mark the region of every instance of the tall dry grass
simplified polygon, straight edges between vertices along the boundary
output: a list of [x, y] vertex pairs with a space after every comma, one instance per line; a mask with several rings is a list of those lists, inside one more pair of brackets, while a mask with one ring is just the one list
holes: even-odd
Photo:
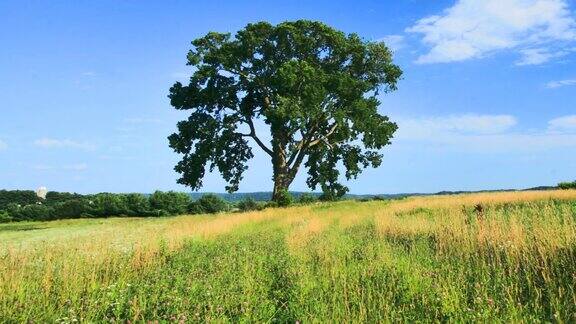
[[[10, 230], [9, 225], [0, 230], [0, 316], [14, 320], [96, 320], [126, 318], [139, 320], [179, 318], [193, 311], [197, 320], [271, 320], [267, 316], [281, 320], [369, 321], [412, 320], [466, 321], [503, 319], [513, 321], [546, 320], [573, 321], [576, 308], [576, 190], [559, 191], [509, 192], [407, 198], [394, 201], [320, 203], [306, 206], [213, 216], [187, 216], [159, 219], [136, 219], [82, 220], [28, 224], [39, 228], [28, 231]], [[160, 302], [165, 294], [180, 302]], [[222, 295], [205, 295], [212, 289], [217, 289]]]

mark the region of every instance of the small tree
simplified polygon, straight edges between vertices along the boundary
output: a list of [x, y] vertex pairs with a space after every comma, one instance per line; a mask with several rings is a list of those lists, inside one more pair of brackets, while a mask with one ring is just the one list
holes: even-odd
[[188, 206], [192, 200], [188, 194], [171, 191], [167, 192], [157, 191], [150, 196], [150, 206], [155, 210], [164, 211], [168, 213], [173, 215], [186, 213], [188, 210]]
[[572, 181], [574, 182], [561, 182], [558, 184], [558, 188], [565, 190], [572, 189], [576, 189], [576, 181]]
[[136, 193], [125, 194], [125, 197], [127, 210], [130, 216], [144, 216], [149, 214], [150, 210], [150, 203], [148, 198], [142, 194]]
[[11, 218], [17, 221], [31, 221], [48, 220], [52, 219], [53, 212], [52, 208], [44, 205], [38, 204], [34, 204], [22, 206], [16, 205], [8, 205], [8, 213]]
[[[85, 199], [73, 199], [57, 203], [52, 205], [54, 210], [54, 219], [71, 218], [75, 218], [83, 216], [90, 213], [92, 211], [88, 203]], [[100, 215], [103, 216], [110, 216], [108, 215]]]
[[22, 206], [35, 204], [40, 201], [36, 195], [35, 191], [27, 190], [0, 190], [0, 209], [7, 209], [8, 204], [17, 204]]
[[[174, 169], [182, 175], [178, 182], [199, 190], [208, 163], [211, 171], [216, 168], [229, 184], [226, 188], [230, 193], [236, 191], [247, 167], [246, 162], [254, 156], [248, 139], [252, 140], [271, 158], [273, 173], [273, 200], [278, 201], [288, 189], [303, 164], [308, 170], [307, 185], [314, 189], [318, 186], [331, 197], [343, 195], [348, 189], [339, 183], [338, 162], [344, 166], [346, 179], [355, 178], [366, 166], [378, 167], [381, 163], [381, 154], [377, 151], [389, 143], [398, 126], [378, 112], [378, 92], [395, 90], [401, 74], [400, 68], [392, 63], [392, 54], [384, 43], [364, 41], [356, 34], [347, 35], [319, 22], [300, 20], [274, 26], [265, 22], [249, 24], [232, 38], [230, 34], [212, 32], [192, 42], [194, 48], [188, 53], [188, 64], [196, 68], [187, 86], [177, 82], [170, 90], [171, 103], [176, 109], [192, 111], [189, 118], [178, 123], [178, 132], [169, 137], [170, 147], [184, 156]], [[255, 120], [261, 120], [268, 128], [271, 139], [270, 144], [263, 141]]]
[[263, 207], [263, 205], [256, 202], [253, 198], [249, 197], [237, 203], [237, 206], [240, 211], [244, 212], [257, 210], [261, 210]]
[[199, 199], [197, 201], [201, 209], [204, 213], [216, 213], [229, 210], [229, 204], [224, 200], [218, 196], [213, 194], [205, 194]]
[[43, 201], [43, 203], [48, 204], [55, 204], [65, 202], [71, 200], [76, 200], [81, 199], [84, 197], [81, 195], [76, 193], [60, 192], [48, 191], [45, 197], [45, 201]]
[[93, 201], [92, 209], [95, 214], [100, 217], [119, 216], [123, 216], [127, 215], [126, 202], [123, 195], [111, 193], [100, 193], [95, 195]]
[[1, 210], [0, 211], [0, 223], [4, 223], [11, 222], [13, 219], [9, 214], [7, 211]]
[[318, 200], [317, 197], [309, 193], [302, 193], [298, 198], [298, 202], [302, 204], [309, 204], [317, 201]]
[[294, 201], [294, 200], [290, 192], [286, 189], [282, 189], [276, 192], [275, 191], [276, 196], [272, 198], [277, 204], [280, 207], [287, 207], [291, 205]]

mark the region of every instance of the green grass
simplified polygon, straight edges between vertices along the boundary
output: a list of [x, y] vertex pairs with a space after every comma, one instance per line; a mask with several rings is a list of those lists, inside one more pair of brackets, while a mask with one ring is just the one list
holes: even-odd
[[[148, 219], [70, 220], [57, 222], [6, 224], [0, 226], [0, 271], [0, 317], [6, 321], [67, 322], [134, 321], [297, 322], [439, 322], [529, 322], [533, 321], [576, 322], [576, 192], [553, 193], [513, 194], [418, 198], [392, 202], [345, 202], [229, 215]], [[483, 215], [475, 214], [473, 205], [480, 202], [486, 206]]]

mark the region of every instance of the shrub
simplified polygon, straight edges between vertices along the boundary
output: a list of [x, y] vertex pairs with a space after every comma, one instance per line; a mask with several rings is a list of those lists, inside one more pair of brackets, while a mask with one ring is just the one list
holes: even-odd
[[87, 201], [83, 199], [74, 199], [58, 203], [53, 206], [53, 219], [70, 218], [75, 218], [84, 216], [91, 211], [91, 209]]
[[572, 181], [574, 182], [562, 182], [558, 184], [558, 187], [561, 189], [565, 190], [572, 189], [576, 189], [576, 181]]
[[9, 203], [5, 208], [5, 210], [8, 214], [10, 218], [16, 221], [20, 220], [19, 219], [18, 216], [21, 205], [19, 204], [13, 203]]
[[10, 217], [14, 220], [19, 221], [28, 220], [32, 221], [37, 220], [47, 220], [52, 219], [53, 215], [53, 209], [50, 207], [41, 204], [37, 204], [22, 206], [15, 204], [10, 204], [8, 207], [8, 212]]
[[1, 210], [0, 211], [0, 223], [4, 223], [11, 222], [13, 220], [11, 216], [9, 215], [7, 211]]
[[239, 202], [238, 202], [237, 206], [239, 210], [244, 212], [248, 211], [261, 210], [263, 206], [250, 197], [249, 197], [245, 199]]
[[95, 215], [102, 217], [127, 215], [127, 210], [125, 198], [124, 196], [119, 194], [105, 193], [100, 193], [95, 196], [93, 200], [92, 206], [92, 210]]
[[325, 192], [319, 196], [318, 200], [325, 202], [330, 201], [335, 201], [339, 200], [339, 197], [336, 195], [330, 192]]
[[76, 193], [60, 192], [50, 191], [46, 194], [46, 198], [44, 203], [48, 205], [54, 205], [65, 202], [73, 200], [79, 200], [83, 198], [84, 196]]
[[292, 204], [293, 202], [293, 198], [291, 194], [286, 190], [282, 190], [278, 192], [277, 197], [275, 200], [275, 201], [279, 207], [286, 207]]
[[320, 201], [337, 201], [341, 198], [348, 192], [348, 188], [340, 184], [336, 183], [327, 185], [329, 184], [322, 185], [322, 194], [319, 198]]
[[264, 207], [267, 208], [277, 208], [279, 206], [277, 202], [273, 201], [270, 201], [266, 203]]
[[171, 215], [184, 214], [188, 211], [188, 209], [191, 199], [188, 194], [171, 191], [167, 192], [157, 191], [151, 195], [149, 199], [151, 208], [157, 211], [162, 210], [166, 212]]
[[35, 204], [40, 201], [35, 192], [28, 190], [0, 190], [0, 210], [7, 210], [8, 205], [14, 203], [12, 204], [17, 204], [22, 206]]
[[127, 194], [125, 196], [126, 207], [127, 211], [130, 216], [145, 216], [150, 214], [150, 203], [149, 199], [145, 196], [141, 194], [135, 193]]
[[211, 194], [207, 194], [198, 199], [197, 201], [203, 213], [216, 213], [229, 210], [229, 204], [217, 195]]
[[316, 196], [313, 195], [309, 193], [304, 193], [298, 198], [298, 202], [302, 204], [308, 204], [316, 202], [317, 200]]
[[205, 213], [201, 205], [198, 201], [193, 201], [189, 203], [188, 208], [188, 213], [191, 214], [201, 214]]

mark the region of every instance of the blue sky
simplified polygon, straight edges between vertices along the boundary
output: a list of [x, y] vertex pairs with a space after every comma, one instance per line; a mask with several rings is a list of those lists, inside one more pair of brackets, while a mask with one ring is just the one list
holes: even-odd
[[[395, 51], [395, 60], [405, 72], [398, 91], [381, 97], [381, 111], [399, 124], [400, 128], [392, 144], [384, 150], [384, 163], [379, 169], [367, 169], [357, 180], [348, 183], [352, 193], [434, 192], [444, 190], [471, 190], [549, 185], [576, 177], [576, 2], [571, 0], [481, 0], [433, 1], [423, 0], [369, 1], [17, 1], [3, 0], [0, 7], [0, 189], [33, 189], [44, 185], [51, 190], [83, 192], [149, 192], [153, 190], [187, 190], [176, 183], [177, 175], [172, 169], [179, 157], [168, 148], [166, 137], [174, 131], [176, 122], [187, 115], [171, 109], [167, 96], [169, 87], [177, 80], [184, 81], [191, 71], [185, 65], [185, 57], [192, 40], [210, 31], [233, 32], [252, 22], [264, 20], [274, 23], [298, 19], [319, 20], [346, 32], [356, 32], [366, 39], [386, 41]], [[271, 168], [265, 155], [256, 153], [239, 191], [271, 190]], [[224, 191], [224, 183], [216, 173], [205, 178], [203, 191]], [[306, 190], [303, 173], [292, 186], [292, 190]]]

